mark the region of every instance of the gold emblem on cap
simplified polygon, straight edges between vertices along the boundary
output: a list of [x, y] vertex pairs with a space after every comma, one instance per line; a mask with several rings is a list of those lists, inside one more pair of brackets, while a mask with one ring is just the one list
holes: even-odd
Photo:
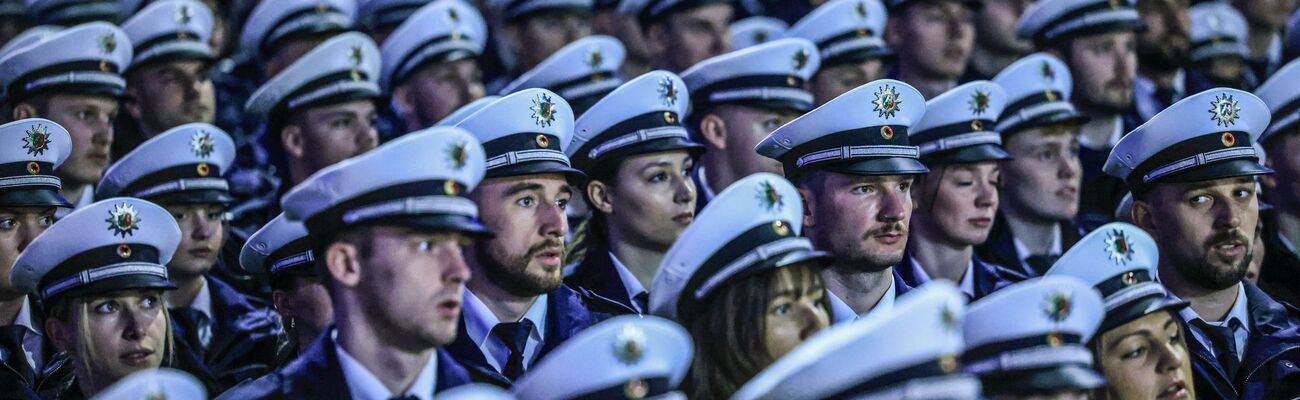
[[1057, 97], [1055, 93], [1051, 91], [1044, 91], [1044, 95], [1048, 101], [1056, 101]]
[[886, 140], [891, 140], [894, 136], [894, 132], [891, 126], [885, 125], [880, 128], [880, 133], [882, 138]]
[[1059, 347], [1064, 344], [1064, 340], [1062, 335], [1058, 332], [1051, 332], [1046, 335], [1045, 339], [1047, 344], [1051, 347]]
[[669, 124], [676, 124], [677, 122], [677, 118], [675, 113], [667, 111], [666, 111], [662, 114], [665, 122]]
[[1123, 0], [1109, 0], [1109, 4], [1111, 8], [1119, 8], [1123, 5]]
[[972, 120], [970, 123], [970, 128], [974, 131], [982, 131], [983, 129], [982, 122], [979, 120]]
[[646, 338], [642, 330], [634, 325], [629, 324], [624, 326], [615, 338], [613, 350], [616, 357], [624, 364], [631, 365], [640, 361], [644, 354]]
[[541, 148], [548, 148], [550, 143], [550, 138], [543, 134], [540, 134], [535, 137], [535, 141], [537, 145]]
[[948, 354], [940, 357], [938, 361], [938, 365], [943, 372], [948, 374], [955, 373], [959, 369], [960, 365], [957, 359], [954, 355]]
[[315, 9], [316, 13], [321, 14], [327, 13], [329, 10], [329, 5], [327, 0], [318, 0]]
[[196, 171], [199, 176], [205, 177], [210, 174], [210, 166], [206, 163], [199, 163], [196, 167]]
[[868, 36], [869, 32], [866, 29], [862, 28], [858, 28], [856, 31], [858, 37], [864, 37]]
[[1215, 97], [1211, 104], [1210, 112], [1214, 121], [1220, 126], [1228, 127], [1235, 124], [1241, 110], [1233, 96], [1226, 93]]
[[1231, 147], [1235, 144], [1236, 140], [1235, 136], [1230, 132], [1224, 132], [1221, 137], [1222, 144], [1226, 147]]
[[638, 379], [632, 379], [625, 383], [624, 388], [624, 394], [627, 399], [641, 399], [647, 397], [649, 390], [649, 386], [644, 380]]
[[793, 87], [798, 86], [798, 78], [792, 75], [787, 77], [787, 85]]
[[793, 65], [794, 69], [798, 70], [804, 68], [807, 64], [810, 58], [809, 51], [805, 48], [801, 48], [793, 55]]
[[788, 224], [783, 221], [775, 221], [771, 224], [774, 232], [779, 236], [787, 236], [790, 232], [790, 228]]
[[117, 248], [117, 253], [120, 257], [124, 259], [129, 258], [132, 254], [132, 248], [127, 244], [120, 244]]
[[443, 188], [445, 193], [449, 195], [459, 195], [459, 189], [455, 182], [450, 180], [444, 181], [444, 186]]
[[1126, 286], [1130, 286], [1136, 284], [1137, 280], [1135, 272], [1130, 271], [1124, 273], [1121, 277], [1122, 283]]
[[41, 170], [40, 165], [34, 161], [29, 161], [26, 166], [27, 172], [32, 175], [39, 174]]
[[[879, 118], [893, 118], [896, 112], [900, 110], [902, 101], [899, 94], [893, 86], [887, 85], [881, 85], [875, 94], [875, 99], [871, 102], [874, 106], [873, 111], [877, 112]], [[888, 138], [892, 136], [892, 129]]]

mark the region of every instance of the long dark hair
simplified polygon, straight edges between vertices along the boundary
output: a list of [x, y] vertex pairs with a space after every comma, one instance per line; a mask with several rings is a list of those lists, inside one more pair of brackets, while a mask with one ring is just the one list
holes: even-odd
[[582, 201], [585, 201], [588, 207], [589, 216], [573, 230], [572, 237], [566, 248], [566, 259], [570, 262], [580, 262], [591, 249], [609, 248], [609, 241], [608, 224], [605, 214], [591, 206], [592, 202], [587, 195], [587, 186], [593, 181], [601, 181], [611, 188], [617, 184], [617, 172], [623, 165], [623, 160], [610, 160], [599, 164], [587, 172], [588, 180], [581, 185]]

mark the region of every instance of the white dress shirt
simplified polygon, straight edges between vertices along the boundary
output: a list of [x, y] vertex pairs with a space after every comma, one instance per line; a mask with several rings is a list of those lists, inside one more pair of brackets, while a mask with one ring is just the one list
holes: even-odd
[[[509, 357], [510, 349], [503, 341], [491, 334], [493, 328], [501, 322], [487, 306], [470, 291], [466, 289], [464, 297], [466, 329], [469, 338], [483, 353], [487, 362], [499, 372], [503, 372]], [[522, 318], [533, 322], [533, 329], [529, 336], [525, 346], [523, 362], [526, 371], [528, 367], [540, 352], [546, 331], [547, 307], [548, 295], [544, 294], [538, 296]]]

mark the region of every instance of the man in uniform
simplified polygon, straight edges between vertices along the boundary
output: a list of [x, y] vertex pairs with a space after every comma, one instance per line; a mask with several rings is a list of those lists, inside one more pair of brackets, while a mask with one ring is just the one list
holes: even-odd
[[1295, 363], [1300, 362], [1300, 311], [1272, 299], [1255, 285], [1243, 280], [1253, 254], [1253, 239], [1258, 221], [1257, 176], [1273, 172], [1260, 164], [1252, 142], [1269, 127], [1269, 109], [1261, 99], [1240, 90], [1219, 88], [1192, 95], [1178, 102], [1120, 140], [1105, 164], [1105, 172], [1126, 182], [1133, 193], [1132, 221], [1155, 238], [1160, 252], [1158, 271], [1161, 281], [1173, 295], [1191, 304], [1178, 313], [1188, 325], [1188, 340], [1197, 391], [1208, 398], [1292, 398], [1300, 394]]
[[501, 26], [494, 25], [493, 35], [495, 41], [506, 53], [508, 70], [489, 89], [495, 91], [524, 72], [535, 68], [544, 60], [565, 46], [592, 33], [591, 20], [593, 0], [486, 0], [487, 5], [502, 18]]
[[1145, 29], [1137, 34], [1137, 48], [1138, 72], [1133, 82], [1134, 96], [1134, 111], [1138, 121], [1144, 122], [1185, 95], [1183, 68], [1187, 65], [1191, 40], [1191, 25], [1188, 0], [1138, 0], [1136, 7]]
[[858, 316], [892, 308], [896, 298], [911, 289], [894, 277], [891, 269], [903, 259], [908, 239], [909, 224], [913, 206], [910, 190], [914, 175], [930, 171], [918, 160], [919, 148], [909, 145], [908, 128], [922, 119], [926, 104], [920, 93], [905, 83], [893, 80], [879, 80], [853, 90], [776, 130], [754, 148], [758, 153], [782, 163], [787, 178], [796, 185], [805, 201], [804, 232], [816, 248], [831, 253], [836, 260], [822, 271], [833, 319], [838, 323], [851, 320]]
[[380, 48], [383, 59], [380, 84], [391, 97], [385, 116], [391, 112], [392, 136], [428, 128], [462, 106], [484, 96], [483, 78], [478, 62], [484, 50], [487, 38], [487, 27], [482, 17], [474, 7], [457, 0], [437, 0], [421, 8], [392, 32]]
[[891, 14], [886, 28], [885, 39], [893, 48], [906, 50], [898, 52], [898, 62], [892, 76], [917, 88], [925, 98], [935, 97], [955, 87], [970, 58], [975, 39], [973, 15], [980, 2], [968, 0], [947, 0], [931, 1], [909, 0], [886, 0]]
[[1300, 62], [1293, 61], [1280, 69], [1255, 92], [1268, 106], [1272, 114], [1271, 125], [1264, 131], [1259, 140], [1267, 156], [1264, 164], [1275, 171], [1274, 175], [1261, 178], [1264, 194], [1273, 209], [1259, 212], [1263, 229], [1261, 236], [1265, 246], [1264, 254], [1256, 252], [1253, 257], [1263, 258], [1258, 285], [1276, 299], [1293, 305], [1300, 304], [1300, 256], [1297, 252], [1300, 241], [1300, 161], [1295, 156], [1300, 150], [1300, 92], [1294, 84], [1300, 77]]
[[821, 63], [809, 85], [817, 106], [824, 104], [837, 96], [864, 84], [882, 78], [885, 74], [885, 58], [893, 53], [882, 38], [888, 17], [884, 5], [878, 0], [834, 0], [820, 6], [802, 19], [787, 31], [786, 36], [804, 38], [816, 43], [821, 57]]
[[36, 40], [33, 44], [14, 50], [0, 60], [0, 82], [4, 89], [3, 113], [9, 121], [38, 117], [47, 118], [67, 129], [71, 137], [71, 155], [54, 173], [62, 180], [62, 195], [76, 206], [93, 203], [94, 188], [108, 164], [114, 133], [113, 121], [118, 115], [118, 99], [125, 91], [125, 82], [119, 74], [132, 60], [132, 46], [126, 34], [116, 27], [102, 22], [94, 22], [67, 28]]
[[1018, 37], [1016, 30], [1018, 21], [1032, 0], [987, 0], [982, 2], [982, 8], [975, 12], [975, 40], [969, 64], [961, 81], [966, 82], [974, 80], [988, 80], [1014, 62], [1032, 52], [1034, 48], [1031, 42]]
[[224, 399], [432, 399], [435, 393], [469, 382], [468, 373], [441, 348], [456, 338], [463, 291], [470, 276], [462, 250], [473, 238], [492, 234], [477, 221], [478, 209], [466, 195], [476, 187], [484, 173], [483, 148], [473, 136], [456, 128], [436, 128], [402, 137], [371, 152], [319, 171], [283, 197], [287, 218], [305, 223], [316, 267], [323, 278], [333, 308], [335, 321], [296, 360], [266, 377], [244, 383], [220, 396]]
[[706, 146], [706, 152], [700, 158], [695, 170], [696, 186], [699, 194], [696, 202], [697, 210], [702, 209], [712, 197], [735, 181], [757, 172], [781, 173], [781, 164], [754, 153], [755, 145], [774, 130], [813, 108], [814, 96], [803, 87], [821, 64], [816, 45], [804, 39], [788, 38], [766, 43], [706, 60], [682, 73], [691, 100], [686, 121], [695, 141]]
[[358, 8], [356, 18], [356, 28], [370, 36], [373, 41], [380, 44], [384, 43], [394, 30], [424, 6], [432, 1], [428, 0], [357, 0]]
[[707, 59], [719, 56], [731, 50], [730, 35], [730, 25], [734, 12], [734, 7], [730, 2], [721, 0], [623, 0], [618, 7], [621, 13], [635, 15], [640, 23], [655, 68], [679, 73]]
[[484, 225], [496, 234], [494, 238], [477, 242], [468, 250], [467, 261], [476, 278], [468, 282], [464, 300], [465, 309], [456, 340], [449, 349], [453, 356], [469, 370], [474, 380], [506, 387], [523, 375], [532, 364], [578, 332], [591, 325], [593, 321], [581, 297], [562, 283], [565, 261], [564, 242], [568, 229], [565, 208], [576, 192], [571, 182], [582, 179], [581, 173], [571, 167], [564, 151], [573, 136], [573, 112], [564, 99], [546, 89], [526, 89], [500, 99], [463, 120], [458, 126], [474, 134], [487, 148], [487, 172], [483, 184], [470, 195], [480, 211]]

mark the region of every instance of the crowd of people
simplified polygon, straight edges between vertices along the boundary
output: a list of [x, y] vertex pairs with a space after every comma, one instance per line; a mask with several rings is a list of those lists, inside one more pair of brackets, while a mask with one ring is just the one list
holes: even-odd
[[0, 399], [779, 399], [1296, 399], [1300, 397], [1300, 171], [1300, 10], [1288, 0], [0, 0]]

